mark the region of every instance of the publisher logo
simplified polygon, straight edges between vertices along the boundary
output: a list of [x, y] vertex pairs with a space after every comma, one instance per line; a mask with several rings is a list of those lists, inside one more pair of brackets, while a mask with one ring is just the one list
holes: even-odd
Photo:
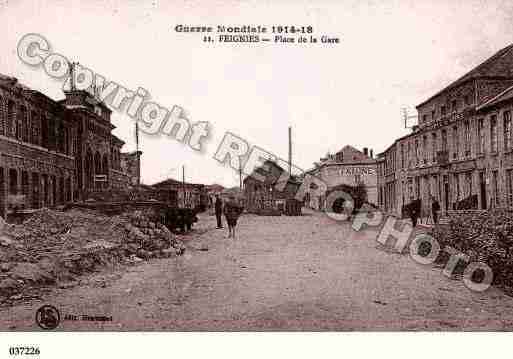
[[48, 330], [55, 329], [59, 325], [60, 321], [60, 315], [58, 310], [54, 306], [50, 305], [44, 305], [37, 310], [36, 315], [36, 321], [39, 327], [43, 329]]

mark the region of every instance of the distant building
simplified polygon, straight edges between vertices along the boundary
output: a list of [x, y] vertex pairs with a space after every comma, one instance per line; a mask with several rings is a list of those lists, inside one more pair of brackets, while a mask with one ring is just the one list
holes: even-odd
[[225, 200], [227, 200], [231, 197], [233, 196], [234, 197], [237, 199], [242, 199], [244, 196], [243, 191], [237, 186], [234, 187], [226, 188], [220, 193], [222, 198]]
[[379, 162], [379, 205], [386, 211], [400, 215], [402, 207], [414, 199], [421, 199], [424, 215], [428, 216], [431, 203], [430, 197], [434, 196], [439, 202], [443, 211], [458, 208], [464, 202], [473, 203], [475, 209], [483, 209], [513, 205], [513, 151], [512, 128], [513, 96], [513, 45], [510, 45], [417, 106], [418, 116], [418, 125], [414, 127], [411, 133], [397, 140], [381, 154]]
[[195, 208], [201, 205], [208, 205], [208, 200], [207, 193], [204, 185], [202, 184], [184, 183], [180, 181], [172, 179], [168, 179], [152, 185], [153, 188], [157, 190], [159, 200], [166, 202], [175, 207]]
[[217, 184], [213, 184], [211, 185], [205, 185], [205, 191], [208, 197], [208, 202], [207, 204], [209, 207], [213, 207], [216, 199], [216, 195], [221, 194], [225, 189], [225, 187], [221, 185]]
[[[306, 173], [315, 176], [324, 182], [327, 186], [327, 193], [338, 186], [343, 185], [355, 186], [359, 184], [363, 184], [367, 193], [367, 202], [377, 205], [378, 201], [377, 180], [377, 160], [373, 158], [372, 150], [364, 148], [362, 152], [351, 146], [347, 145], [333, 155], [329, 154], [316, 163], [314, 168]], [[320, 197], [308, 197], [308, 205], [312, 208], [320, 210], [324, 210], [326, 206], [326, 195], [321, 195]]]
[[224, 186], [217, 184], [214, 184], [210, 185], [205, 185], [205, 189], [209, 195], [214, 195], [220, 193], [222, 193], [225, 188]]
[[264, 165], [255, 169], [252, 174], [246, 177], [243, 182], [244, 186], [244, 192], [245, 206], [248, 212], [263, 214], [273, 212], [276, 214], [301, 215], [302, 202], [296, 200], [295, 196], [300, 187], [301, 183], [296, 176], [282, 176], [284, 169], [273, 161], [267, 160]]
[[[111, 110], [88, 92], [71, 89], [65, 92], [65, 99], [56, 102], [43, 94], [19, 83], [16, 78], [0, 75], [0, 216], [4, 216], [13, 209], [10, 198], [24, 197], [22, 204], [15, 205], [24, 209], [31, 209], [53, 206], [79, 199], [86, 199], [88, 192], [114, 188], [128, 188], [139, 181], [139, 169], [140, 153], [127, 155], [120, 152], [124, 142], [112, 134], [114, 127], [110, 120]], [[130, 171], [125, 171], [121, 165], [123, 156], [130, 156]]]

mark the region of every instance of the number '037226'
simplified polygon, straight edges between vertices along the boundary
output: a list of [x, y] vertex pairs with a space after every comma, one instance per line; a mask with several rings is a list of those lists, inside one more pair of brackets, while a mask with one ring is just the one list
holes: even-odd
[[39, 355], [40, 353], [39, 347], [29, 346], [21, 346], [17, 347], [10, 347], [9, 350], [9, 355], [12, 356], [24, 356]]

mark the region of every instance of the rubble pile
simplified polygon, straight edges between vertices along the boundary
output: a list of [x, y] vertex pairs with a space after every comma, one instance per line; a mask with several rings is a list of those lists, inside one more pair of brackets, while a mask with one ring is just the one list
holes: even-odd
[[126, 223], [124, 226], [124, 240], [121, 247], [132, 257], [136, 256], [143, 259], [147, 259], [157, 257], [168, 257], [172, 255], [181, 255], [186, 250], [183, 245], [172, 233], [165, 225], [155, 220], [155, 216], [151, 213], [140, 211], [136, 211], [124, 216]]
[[495, 209], [488, 211], [462, 211], [450, 217], [448, 226], [441, 226], [434, 231], [434, 236], [442, 247], [448, 245], [466, 254], [469, 258], [469, 262], [476, 261], [480, 261], [488, 264], [492, 270], [494, 275], [494, 283], [513, 287], [513, 211], [506, 209]]
[[186, 248], [158, 219], [151, 210], [138, 210], [112, 217], [106, 216], [93, 211], [76, 209], [65, 212], [42, 209], [20, 225], [6, 225], [0, 235], [0, 297], [6, 298], [31, 287], [67, 283], [77, 280], [78, 276], [104, 267], [122, 263], [134, 263], [149, 259], [181, 255]]

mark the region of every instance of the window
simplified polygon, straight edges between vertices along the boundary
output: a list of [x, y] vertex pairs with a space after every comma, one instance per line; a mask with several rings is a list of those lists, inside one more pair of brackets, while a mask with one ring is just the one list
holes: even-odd
[[509, 169], [506, 171], [507, 191], [507, 203], [509, 207], [513, 206], [513, 169]]
[[472, 176], [471, 172], [469, 172], [465, 174], [466, 190], [466, 196], [469, 197], [472, 195]]
[[435, 162], [437, 158], [437, 135], [438, 134], [434, 133], [432, 135], [432, 161]]
[[56, 129], [55, 122], [55, 118], [51, 116], [48, 120], [48, 149], [54, 151], [56, 150], [56, 135], [55, 131]]
[[21, 131], [20, 136], [23, 142], [29, 142], [29, 137], [30, 127], [27, 109], [26, 109], [25, 105], [20, 108], [20, 123]]
[[497, 132], [497, 119], [496, 115], [492, 115], [490, 121], [490, 125], [491, 145], [491, 151], [492, 153], [496, 153], [498, 149], [497, 147], [498, 143]]
[[457, 203], [460, 199], [460, 189], [459, 176], [458, 174], [454, 174], [454, 182], [456, 190], [455, 196], [455, 200]]
[[444, 116], [446, 115], [446, 107], [444, 104], [441, 108], [441, 115]]
[[434, 195], [439, 201], [441, 198], [441, 188], [438, 182], [439, 181], [438, 176], [439, 175], [433, 175], [433, 189]]
[[407, 152], [408, 160], [407, 158], [408, 168], [412, 167], [411, 166], [411, 145], [409, 141], [408, 143], [408, 147]]
[[435, 119], [436, 111], [434, 110], [432, 110], [431, 115], [431, 119], [434, 120]]
[[423, 146], [422, 150], [423, 154], [423, 163], [426, 164], [427, 164], [428, 160], [428, 152], [427, 137], [425, 134], [423, 137]]
[[493, 197], [492, 198], [494, 206], [497, 207], [500, 205], [498, 187], [498, 171], [496, 170], [495, 169], [492, 173], [492, 188], [493, 192], [492, 195]]
[[4, 113], [3, 100], [1, 96], [0, 97], [0, 135], [4, 135], [5, 133], [5, 127], [6, 123]]
[[401, 168], [405, 168], [405, 153], [404, 144], [401, 144]]
[[454, 143], [453, 152], [453, 158], [457, 159], [458, 158], [459, 150], [459, 143], [458, 128], [459, 127], [455, 126], [453, 128], [453, 145]]
[[469, 104], [470, 106], [470, 97], [469, 95], [465, 95], [464, 98], [464, 104], [468, 106]]
[[31, 137], [30, 142], [34, 144], [39, 144], [38, 138], [39, 132], [39, 128], [38, 130], [39, 124], [39, 119], [36, 111], [32, 111], [31, 114], [31, 125], [32, 123], [31, 130]]
[[422, 118], [422, 123], [426, 123], [427, 121], [427, 115], [423, 115]]
[[504, 151], [508, 151], [511, 150], [512, 145], [511, 144], [511, 113], [510, 111], [506, 111], [503, 116], [504, 116], [503, 120], [504, 130]]
[[8, 103], [7, 114], [7, 124], [6, 135], [16, 137], [16, 128], [15, 123], [16, 123], [14, 107], [15, 107], [15, 103], [13, 101], [9, 101]]
[[485, 146], [484, 127], [484, 119], [479, 119], [478, 122], [477, 134], [478, 136], [478, 154], [484, 154], [485, 150]]
[[420, 157], [420, 153], [419, 143], [418, 139], [415, 139], [415, 165], [417, 166], [419, 165]]
[[441, 147], [442, 145], [441, 151], [447, 151], [447, 132], [444, 128], [444, 130], [442, 130], [442, 140]]
[[471, 152], [471, 139], [470, 124], [468, 120], [464, 122], [464, 128], [465, 134], [464, 132], [465, 144], [465, 155], [466, 157], [470, 156]]
[[457, 112], [457, 100], [452, 100], [451, 106], [452, 112]]
[[15, 169], [9, 169], [9, 194], [15, 195], [18, 194], [18, 177], [17, 170]]
[[15, 136], [18, 140], [22, 140], [23, 139], [24, 127], [24, 123], [25, 111], [26, 113], [24, 106], [20, 106], [19, 111], [17, 114], [16, 125], [16, 136]]
[[48, 148], [49, 144], [48, 145], [49, 137], [49, 123], [48, 118], [44, 115], [42, 115], [41, 120], [41, 136], [42, 140], [41, 145], [46, 148]]

